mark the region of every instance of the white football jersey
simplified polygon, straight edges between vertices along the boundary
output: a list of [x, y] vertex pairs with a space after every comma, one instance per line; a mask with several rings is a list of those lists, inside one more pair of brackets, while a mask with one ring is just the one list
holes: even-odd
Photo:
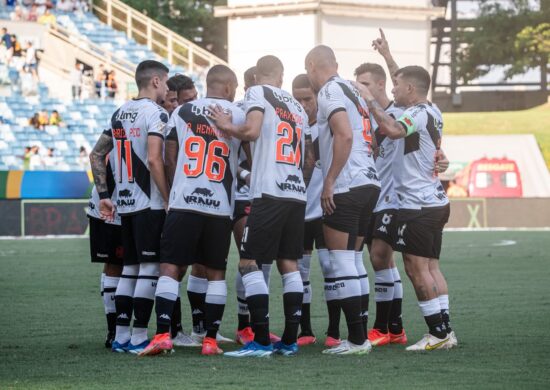
[[170, 195], [169, 210], [183, 210], [224, 217], [232, 217], [234, 206], [238, 157], [241, 141], [236, 138], [227, 138], [219, 132], [208, 117], [210, 105], [219, 105], [226, 113], [231, 113], [234, 125], [242, 125], [245, 120], [244, 112], [227, 100], [207, 97], [190, 102], [178, 107], [170, 119], [168, 126], [169, 132], [167, 140], [177, 138], [180, 149], [178, 155], [177, 166]]
[[321, 89], [318, 94], [318, 109], [317, 120], [319, 131], [319, 141], [321, 162], [324, 178], [328, 173], [333, 159], [333, 135], [329, 123], [331, 116], [336, 113], [342, 111], [346, 112], [352, 129], [353, 137], [352, 149], [347, 162], [336, 179], [334, 189], [335, 194], [348, 192], [352, 188], [367, 185], [380, 186], [373, 156], [372, 143], [371, 123], [367, 106], [357, 90], [350, 82], [335, 75]]
[[[373, 117], [372, 123], [375, 129], [375, 135], [379, 149], [379, 153], [376, 162], [376, 167], [379, 178], [381, 182], [381, 192], [376, 206], [373, 212], [377, 212], [390, 209], [399, 209], [399, 203], [394, 188], [393, 170], [395, 165], [394, 160], [398, 144], [404, 140], [400, 139], [393, 140], [384, 135], [380, 134], [378, 126]], [[403, 108], [395, 106], [393, 100], [384, 111], [395, 119], [400, 118], [404, 111]]]
[[246, 113], [259, 109], [264, 115], [260, 135], [251, 146], [253, 154], [252, 172], [250, 190], [252, 198], [261, 198], [265, 196], [306, 203], [306, 189], [302, 171], [305, 134], [308, 130], [308, 122], [306, 113], [302, 106], [287, 92], [275, 87], [267, 85], [261, 85], [248, 88], [245, 98]]
[[150, 174], [148, 163], [148, 136], [158, 136], [164, 140], [166, 125], [169, 117], [166, 110], [148, 98], [132, 99], [122, 105], [112, 116], [110, 128], [104, 132], [112, 137], [114, 145], [113, 153], [115, 160], [115, 179], [117, 187], [117, 210], [122, 215], [132, 214], [147, 209], [163, 209], [163, 199]]
[[407, 108], [397, 121], [407, 130], [407, 135], [398, 145], [394, 162], [394, 185], [399, 201], [399, 207], [405, 209], [420, 209], [424, 207], [432, 207], [443, 206], [449, 203], [444, 189], [435, 171], [435, 162], [436, 152], [440, 148], [443, 126], [443, 120], [440, 110], [430, 103], [424, 103]]
[[[115, 179], [113, 173], [115, 166], [115, 161], [113, 153], [111, 153], [108, 160], [109, 162], [106, 166], [106, 170], [107, 174], [106, 177], [108, 192], [111, 198], [111, 200], [115, 205], [117, 197]], [[95, 185], [94, 185], [91, 193], [87, 210], [87, 215], [97, 219], [101, 219], [101, 215], [99, 209], [99, 205], [100, 201], [99, 194]], [[117, 225], [121, 225], [120, 215], [115, 211], [115, 218], [113, 222], [106, 222]]]
[[323, 176], [319, 154], [319, 147], [318, 128], [316, 123], [309, 127], [310, 130], [315, 157], [315, 164], [309, 184], [307, 187], [307, 201], [305, 215], [305, 221], [309, 221], [320, 218], [322, 217], [323, 213], [320, 200], [323, 186]]

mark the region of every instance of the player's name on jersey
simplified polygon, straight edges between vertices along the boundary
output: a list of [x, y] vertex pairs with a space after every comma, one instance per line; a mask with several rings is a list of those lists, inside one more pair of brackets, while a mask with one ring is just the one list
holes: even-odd
[[275, 110], [276, 115], [282, 120], [294, 122], [294, 123], [299, 125], [303, 125], [303, 121], [301, 116], [297, 114], [291, 112], [280, 107], [276, 107]]

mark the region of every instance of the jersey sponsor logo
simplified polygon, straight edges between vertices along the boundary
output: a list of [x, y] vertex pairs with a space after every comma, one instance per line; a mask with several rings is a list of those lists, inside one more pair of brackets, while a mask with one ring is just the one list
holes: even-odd
[[206, 188], [197, 187], [190, 195], [184, 195], [184, 201], [188, 204], [192, 204], [205, 207], [219, 209], [221, 202], [215, 199], [211, 199], [214, 194], [210, 189]]
[[305, 194], [306, 192], [306, 187], [301, 185], [301, 180], [299, 176], [295, 175], [288, 175], [285, 181], [286, 182], [280, 183], [276, 182], [276, 183], [278, 187], [281, 191], [288, 191], [297, 193], [301, 193]]
[[119, 196], [117, 199], [117, 206], [122, 206], [120, 207], [129, 206], [134, 206], [136, 201], [135, 200], [135, 199], [130, 198], [134, 195], [133, 194], [129, 189], [123, 189], [125, 190], [120, 190], [118, 194]]
[[295, 99], [290, 96], [287, 96], [279, 94], [276, 90], [272, 90], [273, 94], [274, 97], [281, 102], [286, 104], [287, 103], [292, 103], [295, 107], [300, 114], [303, 110], [302, 107]]
[[123, 120], [128, 121], [132, 124], [135, 120], [138, 114], [138, 112], [136, 111], [130, 111], [124, 112], [126, 111], [121, 111], [117, 117], [118, 120]]
[[379, 180], [376, 169], [372, 167], [368, 167], [368, 171], [366, 174], [367, 177], [372, 180]]
[[90, 210], [94, 210], [95, 209], [95, 205], [94, 203], [90, 201], [88, 204], [88, 206]]
[[120, 191], [119, 191], [118, 195], [120, 196], [118, 197], [132, 197], [133, 194], [132, 193], [129, 189], [125, 189]]

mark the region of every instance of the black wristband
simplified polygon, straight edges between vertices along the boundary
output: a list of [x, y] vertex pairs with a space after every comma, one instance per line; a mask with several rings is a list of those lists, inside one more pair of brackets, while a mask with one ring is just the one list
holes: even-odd
[[104, 192], [99, 192], [99, 198], [101, 199], [105, 199], [110, 198], [110, 196], [108, 192], [106, 191], [102, 191]]

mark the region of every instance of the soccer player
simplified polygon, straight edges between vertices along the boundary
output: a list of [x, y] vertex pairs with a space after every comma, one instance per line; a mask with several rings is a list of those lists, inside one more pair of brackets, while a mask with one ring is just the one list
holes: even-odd
[[[120, 222], [120, 218], [117, 214], [112, 222], [107, 222], [102, 219], [99, 210], [99, 193], [94, 185], [90, 198], [87, 213], [89, 220], [89, 229], [90, 249], [91, 259], [92, 263], [104, 263], [103, 271], [101, 275], [101, 294], [103, 301], [107, 322], [107, 334], [105, 342], [105, 347], [110, 349], [115, 338], [116, 326], [116, 317], [115, 294], [122, 271], [123, 261], [122, 257], [123, 253]], [[109, 195], [112, 199], [116, 201], [115, 181], [113, 176], [114, 164], [114, 156], [111, 154], [108, 159], [106, 170], [107, 178], [107, 187]]]
[[[402, 325], [401, 307], [403, 295], [403, 291], [399, 273], [393, 258], [393, 247], [397, 233], [396, 225], [397, 219], [398, 200], [393, 188], [393, 161], [398, 140], [394, 140], [381, 134], [377, 125], [374, 131], [378, 147], [376, 166], [381, 183], [381, 192], [369, 228], [366, 240], [369, 246], [370, 258], [375, 274], [375, 289], [376, 317], [373, 328], [368, 333], [368, 338], [372, 345], [379, 346], [391, 343], [406, 344], [407, 338]], [[395, 105], [386, 95], [386, 73], [380, 65], [372, 63], [366, 63], [359, 66], [355, 71], [356, 81], [368, 88], [380, 106], [384, 107], [386, 113], [394, 118], [399, 118], [404, 111]]]
[[[328, 251], [325, 247], [322, 226], [322, 211], [320, 200], [323, 183], [322, 171], [320, 167], [318, 131], [317, 126], [317, 105], [316, 96], [306, 74], [299, 74], [292, 82], [292, 95], [303, 107], [308, 117], [308, 121], [315, 158], [315, 165], [310, 181], [307, 186], [307, 198], [304, 229], [304, 253], [298, 264], [304, 288], [304, 294], [302, 306], [302, 314], [300, 322], [300, 333], [297, 340], [298, 346], [313, 344], [316, 340], [311, 324], [310, 308], [312, 297], [312, 287], [310, 283], [310, 270], [312, 251], [315, 244], [322, 269], [326, 268], [329, 264]], [[338, 306], [338, 320], [335, 325], [334, 316], [330, 316], [332, 304], [336, 301], [332, 300], [333, 290], [325, 290], [325, 296], [329, 310], [328, 343], [332, 337], [339, 343], [338, 338], [340, 311]]]
[[[438, 288], [439, 298], [443, 320], [453, 346], [457, 346], [458, 342], [455, 333], [451, 328], [450, 321], [448, 287], [445, 279], [441, 273], [439, 267], [439, 262], [432, 262], [430, 269], [432, 276], [438, 283]], [[380, 29], [380, 37], [373, 41], [372, 45], [375, 50], [379, 52], [384, 59], [389, 70], [393, 76], [399, 68], [392, 56], [390, 51], [388, 42], [382, 29]], [[449, 162], [442, 149], [438, 149], [436, 153], [436, 170], [438, 173], [445, 172], [449, 165]], [[439, 110], [436, 105], [432, 104], [432, 106], [437, 112]], [[392, 81], [395, 86], [395, 77], [392, 76]]]
[[197, 99], [198, 95], [198, 92], [195, 85], [193, 81], [190, 77], [181, 74], [177, 74], [172, 78], [178, 83], [177, 96], [178, 104], [182, 105]]
[[162, 103], [163, 108], [167, 111], [170, 116], [173, 111], [177, 108], [179, 104], [178, 99], [178, 92], [182, 87], [181, 79], [180, 75], [176, 75], [171, 77], [167, 81], [168, 91], [166, 97]]
[[441, 112], [426, 99], [430, 89], [430, 74], [420, 66], [408, 66], [398, 70], [395, 74], [393, 93], [396, 104], [405, 108], [404, 113], [397, 119], [391, 118], [377, 102], [367, 88], [363, 87], [361, 91], [380, 128], [381, 133], [392, 139], [403, 139], [398, 145], [394, 162], [394, 186], [399, 202], [396, 248], [402, 252], [406, 271], [415, 289], [421, 311], [430, 331], [417, 343], [407, 348], [408, 351], [426, 351], [452, 348], [453, 344], [443, 318], [439, 288], [446, 289], [446, 282], [439, 268], [439, 258], [441, 250], [443, 228], [448, 220], [450, 212], [449, 201], [437, 175], [436, 159], [441, 142], [443, 123]]
[[[249, 149], [248, 142], [243, 142], [239, 151], [239, 167], [238, 171], [234, 213], [233, 216], [233, 233], [236, 245], [240, 248], [243, 233], [250, 210], [251, 203], [249, 190], [251, 175], [250, 176], [251, 166], [251, 156], [248, 156], [247, 147]], [[244, 286], [240, 272], [237, 269], [236, 282], [236, 287], [238, 310], [238, 327], [236, 333], [236, 342], [243, 345], [247, 344], [254, 339], [254, 333], [250, 325], [250, 313], [247, 305]], [[254, 66], [244, 71], [244, 88], [245, 92], [251, 87], [256, 85], [255, 77], [256, 67]], [[269, 291], [269, 285], [272, 263], [263, 263], [261, 269]], [[245, 99], [235, 102], [235, 104], [244, 111], [245, 109]], [[274, 334], [270, 332], [270, 340], [275, 343], [281, 339]]]
[[[154, 295], [158, 279], [160, 238], [165, 217], [165, 210], [168, 198], [168, 187], [165, 175], [163, 159], [163, 149], [165, 129], [169, 114], [159, 105], [166, 98], [168, 69], [158, 61], [147, 60], [140, 63], [136, 70], [135, 77], [138, 88], [138, 97], [123, 104], [112, 116], [110, 128], [101, 135], [92, 152], [90, 158], [93, 175], [100, 199], [100, 214], [107, 220], [113, 220], [115, 209], [108, 192], [106, 176], [105, 158], [114, 148], [116, 186], [117, 194], [116, 208], [121, 217], [124, 258], [124, 266], [115, 297], [117, 316], [116, 336], [111, 349], [116, 352], [128, 352], [136, 354], [142, 351], [148, 343], [147, 328], [154, 302]], [[130, 322], [133, 311], [135, 316], [132, 331], [130, 335]]]
[[[289, 93], [280, 89], [283, 78], [283, 64], [277, 57], [269, 55], [259, 59], [256, 65], [256, 77], [257, 85], [248, 89], [246, 95], [246, 123], [237, 127], [219, 110], [213, 110], [211, 115], [219, 128], [231, 135], [244, 135], [246, 141], [254, 141], [253, 150], [254, 161], [252, 167], [250, 190], [253, 199], [250, 213], [243, 234], [239, 267], [245, 289], [246, 298], [252, 320], [252, 327], [255, 333], [254, 340], [239, 350], [224, 354], [231, 357], [264, 357], [276, 353], [288, 356], [296, 354], [298, 349], [296, 341], [300, 319], [303, 296], [303, 286], [297, 264], [303, 253], [303, 231], [306, 197], [306, 182], [310, 177], [314, 162], [314, 157], [305, 156], [305, 163], [301, 162], [304, 155], [304, 132], [307, 128], [308, 122], [304, 109]], [[267, 286], [258, 265], [263, 259], [275, 259], [283, 281], [283, 299], [285, 318], [285, 328], [280, 342], [271, 345], [269, 335], [269, 299]]]
[[318, 93], [318, 112], [317, 117], [321, 163], [324, 179], [321, 202], [324, 213], [323, 224], [325, 243], [329, 251], [331, 274], [324, 277], [333, 281], [340, 305], [345, 315], [348, 329], [348, 339], [343, 341], [339, 345], [322, 352], [329, 354], [364, 354], [370, 352], [371, 345], [367, 338], [369, 283], [363, 260], [363, 244], [370, 218], [380, 192], [380, 183], [378, 179], [373, 156], [373, 141], [371, 133], [371, 124], [367, 107], [357, 90], [347, 81], [339, 77], [337, 71], [338, 67], [334, 53], [331, 48], [321, 45], [311, 50], [306, 57], [305, 62], [306, 71], [313, 87]]
[[166, 142], [166, 160], [169, 166], [177, 168], [168, 173], [174, 179], [170, 196], [169, 211], [163, 231], [161, 246], [161, 270], [156, 296], [157, 334], [141, 355], [153, 355], [173, 349], [169, 330], [172, 316], [179, 289], [179, 277], [189, 265], [199, 263], [205, 267], [208, 280], [205, 305], [205, 323], [206, 335], [202, 342], [202, 355], [215, 355], [224, 352], [218, 347], [216, 336], [221, 323], [227, 296], [225, 273], [231, 238], [231, 219], [233, 212], [238, 153], [240, 145], [239, 133], [230, 137], [216, 128], [207, 117], [211, 106], [216, 105], [230, 114], [235, 125], [244, 124], [244, 113], [232, 103], [237, 85], [237, 77], [226, 65], [216, 65], [209, 70], [207, 76], [207, 97], [187, 103], [179, 107], [168, 123], [169, 132]]

